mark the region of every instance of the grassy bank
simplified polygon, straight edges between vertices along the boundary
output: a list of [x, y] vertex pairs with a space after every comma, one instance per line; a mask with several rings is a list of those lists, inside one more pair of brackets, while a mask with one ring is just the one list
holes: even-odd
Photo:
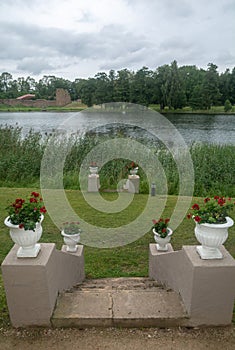
[[[48, 140], [42, 137], [41, 134], [32, 131], [23, 138], [20, 127], [0, 127], [0, 186], [11, 187], [39, 187], [39, 182], [41, 162]], [[213, 195], [215, 193], [226, 196], [235, 196], [235, 177], [233, 176], [235, 167], [235, 146], [231, 145], [220, 145], [195, 144], [191, 146], [190, 151], [194, 167], [195, 179], [194, 195], [199, 196]], [[66, 148], [69, 141], [71, 145], [71, 150], [68, 154], [65, 161], [63, 179], [65, 189], [80, 189], [78, 174], [80, 166], [85, 156], [100, 142], [110, 139], [110, 135], [99, 137], [95, 135], [87, 134], [85, 136], [75, 135], [71, 136], [69, 140], [65, 138], [60, 142], [62, 148]], [[105, 164], [100, 171], [101, 189], [115, 189], [118, 183], [122, 179], [126, 179], [128, 174], [126, 167], [130, 161], [126, 159], [116, 159]], [[150, 146], [158, 155], [158, 158], [162, 165], [167, 179], [168, 193], [175, 196], [178, 192], [178, 170], [171, 154], [159, 144], [155, 143]], [[144, 171], [140, 168], [139, 172], [141, 180], [140, 187], [140, 192], [144, 194], [148, 194], [148, 185]]]
[[[89, 108], [85, 104], [73, 102], [68, 105], [61, 107], [48, 107], [42, 108], [22, 106], [22, 105], [15, 106], [11, 106], [0, 104], [0, 112], [27, 112], [40, 111], [73, 112], [77, 112]], [[209, 109], [205, 110], [206, 109], [193, 109], [190, 107], [185, 107], [181, 109], [171, 109], [166, 107], [162, 110], [158, 104], [153, 104], [148, 106], [148, 108], [152, 109], [160, 113], [165, 114], [171, 113], [178, 114], [204, 114], [202, 115], [230, 114], [235, 115], [235, 106], [233, 106], [231, 111], [225, 113], [224, 106], [213, 106]]]
[[3, 104], [0, 104], [0, 112], [22, 112], [45, 111], [68, 112], [78, 112], [82, 110], [87, 108], [87, 106], [81, 103], [73, 102], [63, 107], [52, 106], [50, 107], [45, 107], [41, 108], [37, 107], [23, 106], [20, 104], [15, 106], [11, 106]]
[[235, 106], [233, 106], [231, 111], [225, 113], [224, 108], [224, 106], [213, 106], [209, 109], [193, 109], [190, 107], [184, 107], [181, 109], [171, 109], [167, 107], [166, 107], [162, 110], [160, 107], [160, 105], [153, 105], [155, 104], [151, 105], [148, 107], [160, 113], [165, 114], [169, 114], [167, 113], [174, 114], [201, 114], [205, 115], [228, 114], [235, 114]]

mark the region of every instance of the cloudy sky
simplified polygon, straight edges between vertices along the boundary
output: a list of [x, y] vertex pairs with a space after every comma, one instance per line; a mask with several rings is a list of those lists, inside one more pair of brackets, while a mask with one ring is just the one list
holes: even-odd
[[136, 70], [146, 66], [152, 69], [164, 64], [170, 64], [175, 58], [180, 66], [188, 64], [206, 68], [209, 61], [217, 64], [220, 72], [235, 66], [235, 0], [84, 0], [0, 0], [0, 73], [7, 71], [12, 74], [14, 78], [21, 76], [30, 76], [38, 79], [45, 75], [54, 75], [72, 80], [76, 78], [86, 78], [102, 71], [107, 72], [111, 69], [117, 70], [125, 68]]

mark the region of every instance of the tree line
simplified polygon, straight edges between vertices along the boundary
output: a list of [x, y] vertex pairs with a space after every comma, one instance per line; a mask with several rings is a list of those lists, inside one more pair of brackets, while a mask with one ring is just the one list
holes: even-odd
[[213, 106], [225, 105], [229, 112], [235, 102], [235, 66], [231, 71], [227, 68], [224, 73], [219, 73], [217, 65], [209, 63], [206, 70], [193, 65], [189, 65], [178, 67], [176, 60], [171, 63], [160, 66], [155, 70], [151, 70], [147, 67], [143, 67], [135, 72], [127, 69], [117, 70], [119, 71], [110, 70], [108, 74], [104, 72], [99, 72], [94, 77], [85, 79], [77, 78], [73, 81], [51, 75], [45, 76], [37, 82], [34, 78], [28, 77], [27, 78], [21, 77], [15, 80], [9, 72], [3, 72], [0, 76], [0, 98], [15, 98], [21, 95], [29, 93], [35, 94], [35, 98], [55, 99], [56, 88], [63, 88], [69, 91], [72, 100], [81, 99], [83, 103], [89, 106], [110, 102], [130, 102], [145, 105], [158, 104], [162, 110], [166, 107], [173, 109], [182, 108], [188, 106], [194, 109], [209, 109]]

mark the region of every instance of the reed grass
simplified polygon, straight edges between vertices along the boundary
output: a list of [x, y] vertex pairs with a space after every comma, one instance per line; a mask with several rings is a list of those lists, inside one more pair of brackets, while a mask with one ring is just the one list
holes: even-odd
[[[32, 130], [23, 137], [21, 127], [0, 126], [0, 186], [11, 187], [39, 187], [40, 172], [41, 162], [48, 139], [43, 136], [39, 133]], [[200, 144], [193, 144], [190, 149], [192, 160], [194, 165], [195, 181], [194, 196], [203, 196], [216, 194], [227, 196], [235, 196], [235, 178], [234, 174], [235, 164], [235, 145]], [[110, 137], [119, 137], [116, 135], [106, 135], [98, 136], [95, 134], [84, 134], [86, 135], [75, 134], [68, 138], [60, 139], [60, 145], [66, 149], [68, 142], [70, 145], [70, 151], [66, 158], [63, 171], [64, 172], [63, 179], [65, 189], [80, 189], [79, 176], [79, 170], [84, 158], [99, 142], [110, 139]], [[116, 159], [106, 163], [100, 170], [101, 189], [116, 189], [117, 185], [121, 179], [126, 179], [128, 174], [126, 167], [129, 163], [131, 159]], [[171, 154], [159, 144], [150, 145], [158, 155], [158, 158], [162, 165], [167, 179], [168, 194], [177, 195], [179, 183], [179, 179], [177, 167]], [[144, 171], [140, 167], [139, 174], [141, 179], [140, 188], [141, 193], [148, 193], [149, 187]], [[55, 148], [58, 141], [55, 136]]]

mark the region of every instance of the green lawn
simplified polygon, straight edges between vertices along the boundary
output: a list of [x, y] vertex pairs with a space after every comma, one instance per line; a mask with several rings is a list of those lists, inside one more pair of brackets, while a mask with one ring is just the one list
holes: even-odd
[[[85, 246], [85, 270], [87, 278], [115, 277], [128, 276], [148, 276], [148, 248], [149, 244], [154, 242], [153, 235], [151, 230], [140, 239], [132, 243], [125, 246], [111, 249], [101, 249]], [[140, 194], [135, 196], [131, 205], [120, 213], [114, 214], [109, 214], [101, 213], [90, 207], [85, 201], [80, 191], [70, 190], [65, 192], [71, 205], [78, 214], [87, 221], [98, 226], [109, 227], [115, 227], [126, 224], [139, 215], [144, 208], [148, 196]], [[7, 215], [5, 207], [17, 197], [25, 197], [32, 191], [27, 188], [22, 189], [16, 188], [1, 188], [0, 193], [0, 232], [1, 236], [0, 253], [0, 262], [2, 262], [13, 245], [9, 235], [8, 228], [3, 224], [4, 219]], [[194, 222], [185, 218], [173, 234], [172, 243], [175, 250], [179, 249], [184, 245], [193, 245], [197, 243], [194, 234]], [[55, 242], [59, 250], [63, 243], [62, 237], [58, 228], [54, 225], [47, 213], [43, 225], [43, 234], [41, 240], [43, 242]], [[9, 322], [4, 290], [0, 273], [0, 326], [5, 325]], [[225, 245], [229, 252], [235, 257], [235, 227], [230, 228], [230, 235]], [[170, 216], [174, 208], [177, 196], [169, 196], [165, 209], [165, 215]], [[115, 200], [117, 193], [105, 193], [101, 195], [107, 200]], [[231, 216], [235, 219], [235, 210]], [[203, 199], [198, 199], [199, 203]]]

